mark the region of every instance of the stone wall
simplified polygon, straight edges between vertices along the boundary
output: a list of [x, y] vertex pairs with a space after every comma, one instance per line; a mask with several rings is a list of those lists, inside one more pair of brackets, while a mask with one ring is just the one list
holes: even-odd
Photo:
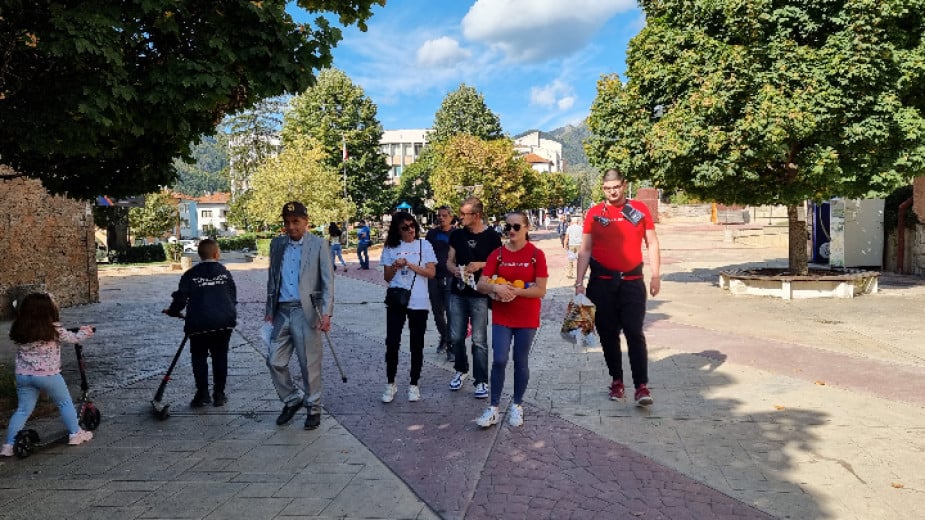
[[94, 227], [91, 203], [50, 195], [38, 181], [22, 177], [11, 177], [14, 172], [0, 165], [0, 248], [3, 260], [0, 270], [0, 320], [12, 318], [11, 300], [24, 289], [44, 289], [52, 293], [62, 307], [99, 301], [99, 290], [95, 252]]

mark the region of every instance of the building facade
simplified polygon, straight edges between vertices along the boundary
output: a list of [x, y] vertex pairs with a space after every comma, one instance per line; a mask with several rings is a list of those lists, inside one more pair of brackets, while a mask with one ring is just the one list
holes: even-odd
[[416, 160], [420, 155], [426, 143], [427, 129], [404, 129], [402, 130], [385, 130], [380, 141], [380, 150], [390, 168], [388, 180], [390, 184], [397, 185], [405, 168]]

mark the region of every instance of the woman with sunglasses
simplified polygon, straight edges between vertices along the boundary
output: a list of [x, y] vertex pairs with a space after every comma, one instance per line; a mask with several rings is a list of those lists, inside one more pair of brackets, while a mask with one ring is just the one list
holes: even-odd
[[418, 384], [423, 364], [424, 338], [430, 305], [428, 293], [428, 280], [436, 275], [436, 256], [430, 243], [419, 238], [420, 228], [414, 216], [406, 212], [397, 212], [392, 216], [380, 262], [383, 267], [384, 277], [391, 287], [410, 289], [411, 295], [407, 307], [396, 305], [386, 305], [386, 362], [387, 384], [381, 398], [384, 403], [391, 403], [397, 391], [396, 377], [402, 331], [407, 317], [409, 326], [411, 359], [410, 382], [407, 393], [408, 401], [418, 401], [422, 397]]
[[[506, 367], [513, 342], [514, 378], [514, 390], [508, 418], [510, 426], [521, 426], [523, 422], [522, 402], [529, 379], [528, 355], [540, 323], [541, 300], [545, 295], [548, 276], [545, 254], [528, 240], [529, 220], [524, 212], [513, 212], [507, 215], [504, 231], [508, 241], [490, 255], [477, 286], [478, 291], [492, 296], [492, 349], [493, 357], [490, 376], [490, 406], [476, 421], [479, 426], [488, 427], [498, 422], [500, 398], [504, 383]], [[508, 283], [496, 283], [502, 278]]]

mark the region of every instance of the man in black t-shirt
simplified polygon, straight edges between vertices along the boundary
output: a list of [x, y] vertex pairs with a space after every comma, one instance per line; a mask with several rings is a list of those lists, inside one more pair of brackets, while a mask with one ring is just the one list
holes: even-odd
[[446, 206], [441, 206], [436, 213], [436, 225], [427, 232], [425, 239], [432, 244], [437, 260], [436, 274], [433, 278], [428, 280], [429, 295], [433, 317], [440, 337], [440, 342], [437, 348], [437, 353], [445, 353], [447, 361], [454, 361], [454, 356], [448, 326], [447, 312], [449, 301], [450, 287], [454, 279], [452, 274], [447, 267], [447, 261], [449, 249], [449, 236], [454, 229], [452, 225], [452, 210]]
[[473, 375], [476, 399], [489, 397], [488, 386], [488, 296], [477, 292], [475, 288], [488, 256], [501, 245], [501, 239], [495, 231], [485, 225], [483, 219], [483, 204], [478, 198], [470, 197], [463, 201], [459, 214], [463, 227], [452, 232], [450, 238], [447, 267], [454, 277], [450, 295], [448, 312], [450, 335], [455, 361], [454, 367], [456, 372], [449, 386], [451, 390], [458, 391], [469, 374], [469, 362], [465, 346], [467, 326], [471, 323], [472, 338]]

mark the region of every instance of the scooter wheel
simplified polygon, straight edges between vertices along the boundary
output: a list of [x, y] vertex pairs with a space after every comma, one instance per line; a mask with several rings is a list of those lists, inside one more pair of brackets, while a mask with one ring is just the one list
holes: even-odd
[[36, 431], [30, 429], [21, 431], [15, 437], [13, 448], [15, 455], [20, 458], [27, 458], [34, 452], [40, 439]]
[[164, 420], [166, 420], [169, 416], [169, 405], [164, 405], [157, 414], [158, 418], [163, 421]]
[[101, 421], [101, 413], [93, 404], [87, 404], [84, 408], [83, 412], [81, 415], [80, 425], [84, 430], [93, 431], [97, 429]]

